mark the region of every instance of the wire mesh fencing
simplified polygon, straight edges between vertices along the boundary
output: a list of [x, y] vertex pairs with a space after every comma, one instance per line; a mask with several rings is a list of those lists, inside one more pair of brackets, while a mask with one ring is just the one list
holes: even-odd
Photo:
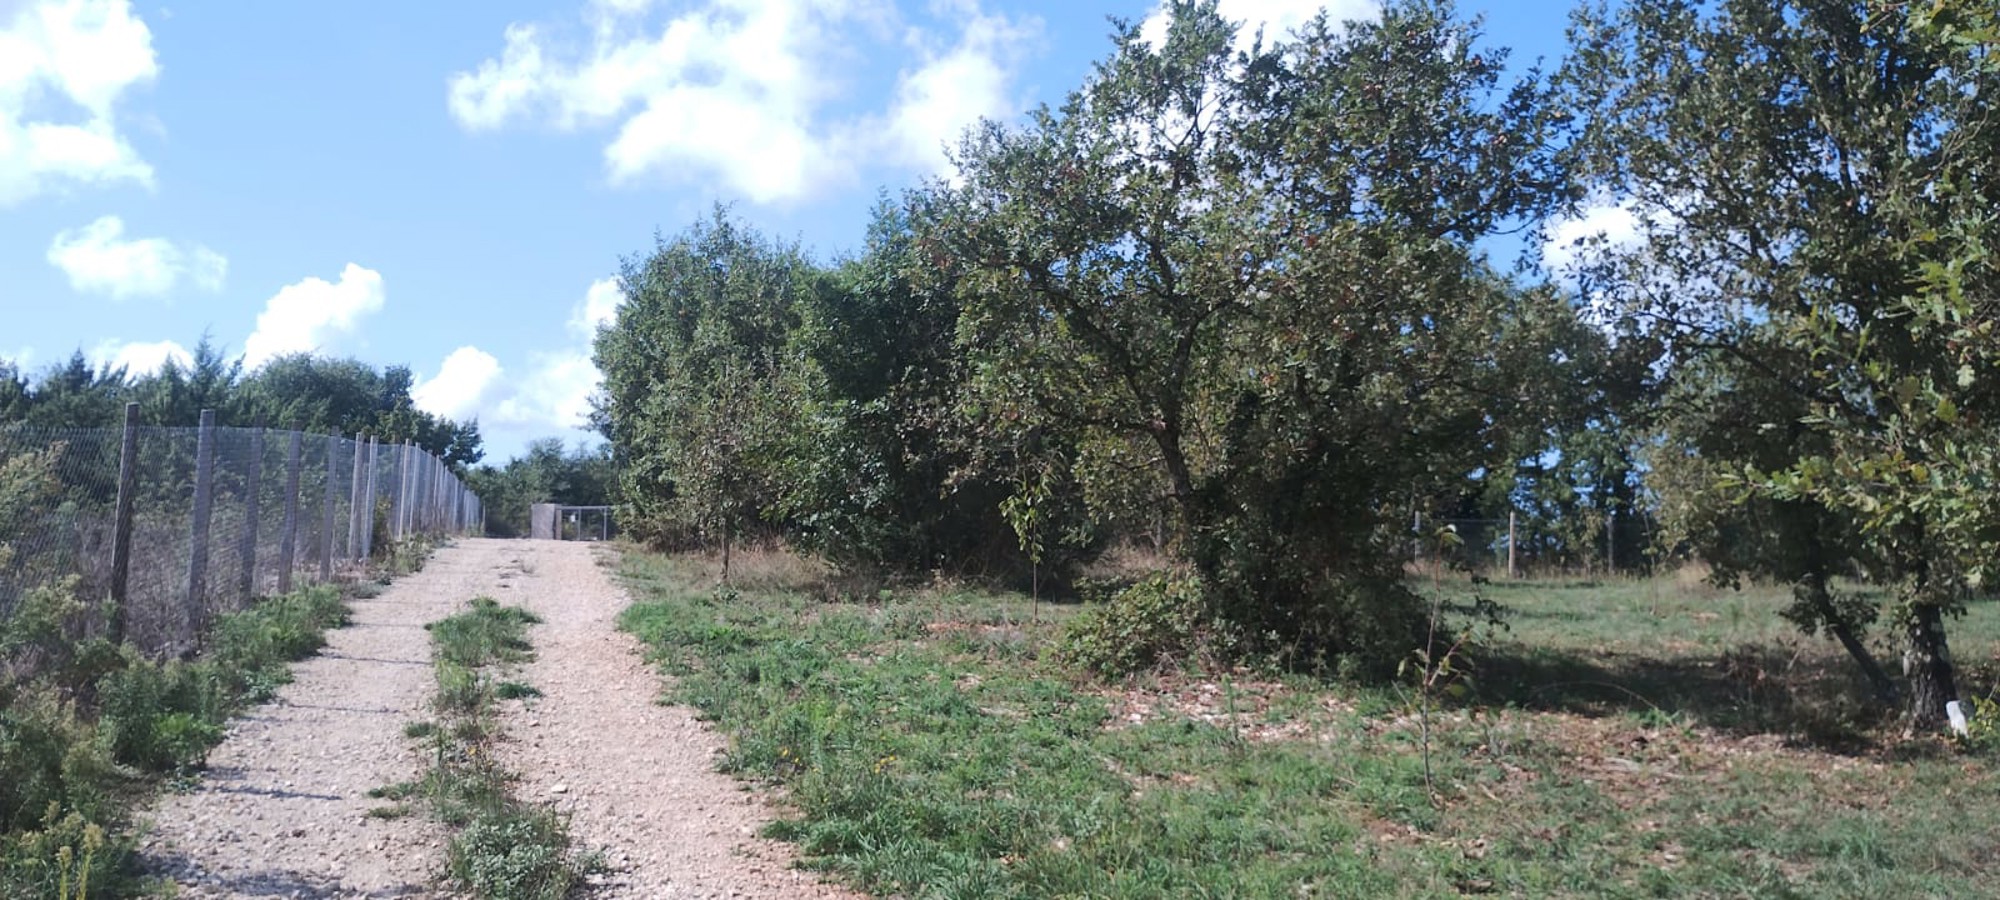
[[484, 518], [479, 500], [442, 461], [415, 446], [266, 429], [216, 427], [207, 412], [198, 428], [137, 427], [135, 408], [129, 408], [124, 428], [77, 429], [0, 426], [0, 620], [12, 619], [31, 590], [68, 589], [87, 602], [73, 629], [130, 644], [152, 655], [186, 655], [216, 615], [241, 610], [256, 598], [347, 575], [391, 542], [415, 535], [478, 534]]
[[1651, 518], [1643, 515], [1591, 516], [1557, 519], [1521, 515], [1497, 519], [1447, 518], [1417, 518], [1411, 540], [1410, 557], [1417, 564], [1443, 563], [1446, 567], [1488, 575], [1502, 574], [1512, 577], [1559, 575], [1602, 575], [1616, 572], [1633, 573], [1650, 571], [1656, 560], [1655, 529]]

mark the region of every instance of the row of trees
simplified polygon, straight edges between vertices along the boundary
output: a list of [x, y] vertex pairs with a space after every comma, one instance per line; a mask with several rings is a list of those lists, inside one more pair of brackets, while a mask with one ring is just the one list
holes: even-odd
[[[827, 267], [718, 213], [625, 266], [626, 303], [596, 344], [627, 529], [653, 540], [771, 528], [847, 567], [898, 573], [977, 568], [1020, 552], [1034, 565], [1058, 565], [1116, 537], [1155, 533], [1200, 576], [1212, 614], [1254, 646], [1304, 662], [1385, 666], [1418, 642], [1423, 616], [1402, 575], [1412, 513], [1660, 516], [1673, 546], [1711, 562], [1722, 577], [1767, 576], [1798, 585], [1792, 620], [1840, 639], [1887, 695], [1898, 689], [1861, 638], [1885, 611], [1906, 637], [1913, 714], [1928, 723], [1956, 693], [1943, 624], [1983, 585], [2000, 544], [1994, 270], [1987, 249], [1996, 207], [1993, 14], [1977, 2], [1893, 3], [1876, 0], [1634, 0], [1575, 13], [1570, 56], [1556, 72], [1503, 76], [1505, 58], [1446, 2], [1403, 0], [1366, 23], [1319, 22], [1245, 44], [1210, 2], [1183, 2], [1157, 47], [1124, 25], [1086, 85], [1018, 125], [982, 124], [957, 148], [957, 176], [881, 204], [861, 255]], [[1572, 273], [1500, 272], [1484, 254], [1497, 236], [1606, 204], [1636, 223], [1630, 240], [1585, 242]], [[1894, 587], [1888, 610], [1835, 592], [1843, 574]]]
[[1018, 128], [986, 124], [959, 148], [960, 177], [881, 204], [862, 255], [826, 268], [718, 213], [625, 267], [626, 304], [596, 344], [610, 434], [620, 460], [626, 529], [661, 540], [699, 529], [725, 544], [747, 527], [773, 527], [844, 566], [897, 574], [987, 568], [1025, 555], [1026, 569], [1060, 566], [1118, 536], [1159, 535], [1201, 575], [1216, 613], [1262, 648], [1305, 662], [1390, 667], [1420, 631], [1422, 612], [1401, 578], [1413, 512], [1504, 514], [1519, 501], [1631, 510], [1630, 456], [1584, 449], [1653, 379], [1642, 355], [1585, 322], [1555, 289], [1523, 285], [1487, 262], [1478, 245], [1561, 201], [1555, 152], [1563, 126], [1545, 78], [1503, 81], [1504, 53], [1479, 47], [1476, 30], [1437, 4], [1402, 4], [1371, 24], [1314, 23], [1289, 42], [1238, 53], [1235, 30], [1208, 5], [1186, 4], [1158, 48], [1125, 29], [1087, 87]]
[[64, 362], [32, 375], [0, 359], [0, 423], [63, 428], [103, 428], [121, 424], [126, 403], [138, 402], [142, 425], [183, 427], [197, 424], [201, 410], [215, 410], [218, 425], [239, 427], [256, 425], [315, 433], [368, 434], [389, 443], [412, 442], [463, 471], [483, 458], [482, 440], [476, 421], [457, 422], [416, 409], [411, 394], [414, 379], [408, 367], [392, 366], [380, 370], [359, 361], [300, 354], [281, 356], [246, 374], [240, 359], [229, 359], [204, 338], [186, 364], [171, 359], [155, 373], [134, 375], [120, 366], [93, 366], [79, 350]]
[[561, 438], [550, 437], [529, 442], [523, 453], [502, 466], [480, 465], [466, 474], [466, 483], [480, 498], [486, 514], [486, 534], [492, 537], [513, 538], [530, 536], [530, 506], [541, 503], [583, 506], [609, 506], [613, 500], [617, 480], [607, 444], [567, 446]]

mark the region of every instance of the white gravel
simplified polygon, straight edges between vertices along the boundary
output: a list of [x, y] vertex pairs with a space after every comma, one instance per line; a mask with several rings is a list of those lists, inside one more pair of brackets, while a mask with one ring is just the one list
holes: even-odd
[[765, 802], [713, 768], [723, 741], [686, 709], [658, 705], [660, 678], [642, 662], [636, 640], [616, 630], [616, 615], [629, 602], [597, 563], [591, 544], [463, 539], [436, 554], [423, 571], [398, 581], [377, 598], [355, 602], [353, 624], [331, 634], [325, 652], [294, 667], [295, 681], [233, 724], [195, 791], [161, 798], [141, 854], [148, 869], [178, 885], [183, 898], [370, 898], [438, 896], [444, 831], [420, 810], [396, 820], [369, 818], [367, 812], [388, 802], [365, 796], [373, 788], [415, 779], [425, 765], [401, 731], [406, 723], [426, 719], [433, 684], [426, 624], [458, 611], [475, 595], [527, 607], [546, 620], [529, 633], [537, 658], [512, 676], [543, 691], [539, 699], [503, 703], [506, 737], [495, 750], [509, 769], [521, 774], [517, 795], [550, 802], [570, 815], [572, 832], [583, 845], [602, 850], [614, 868], [587, 895], [594, 898], [806, 898], [859, 896], [792, 868], [789, 847], [754, 835], [774, 814]]
[[813, 898], [858, 896], [792, 867], [790, 846], [755, 836], [774, 813], [761, 798], [713, 768], [724, 742], [686, 708], [660, 705], [661, 677], [643, 662], [637, 640], [616, 629], [617, 614], [630, 602], [599, 564], [613, 559], [611, 551], [577, 543], [523, 542], [502, 545], [519, 560], [498, 599], [526, 607], [544, 620], [528, 634], [537, 656], [515, 676], [543, 692], [540, 698], [506, 705], [502, 720], [511, 739], [495, 750], [507, 769], [521, 774], [519, 796], [546, 798], [571, 816], [571, 833], [585, 845], [602, 849], [614, 870], [590, 896], [606, 898]]

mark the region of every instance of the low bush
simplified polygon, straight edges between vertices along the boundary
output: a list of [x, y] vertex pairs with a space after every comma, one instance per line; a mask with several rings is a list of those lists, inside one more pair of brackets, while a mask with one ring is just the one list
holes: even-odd
[[1209, 650], [1211, 642], [1227, 640], [1228, 629], [1210, 615], [1203, 583], [1195, 577], [1162, 573], [1148, 576], [1074, 618], [1064, 632], [1056, 649], [1060, 659], [1102, 675], [1120, 676], [1194, 656]]
[[528, 658], [529, 648], [524, 636], [526, 626], [538, 623], [539, 619], [526, 610], [518, 607], [501, 607], [492, 598], [478, 597], [473, 600], [470, 611], [430, 624], [427, 628], [432, 634], [437, 660], [441, 663], [471, 668], [494, 663], [518, 662]]

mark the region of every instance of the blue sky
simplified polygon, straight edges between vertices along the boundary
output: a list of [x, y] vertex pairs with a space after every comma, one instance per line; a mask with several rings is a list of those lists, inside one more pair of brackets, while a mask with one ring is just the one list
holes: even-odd
[[[497, 0], [472, 3], [292, 3], [0, 0], [0, 355], [37, 372], [75, 351], [145, 371], [208, 335], [252, 366], [275, 353], [310, 350], [414, 369], [420, 405], [453, 418], [477, 416], [495, 462], [542, 435], [571, 437], [596, 375], [587, 362], [590, 324], [613, 308], [618, 260], [685, 226], [718, 199], [767, 233], [800, 240], [822, 259], [856, 248], [875, 197], [943, 171], [942, 144], [980, 115], [1008, 120], [1038, 103], [1059, 101], [1108, 49], [1109, 15], [1142, 21], [1156, 10], [1151, 0], [1010, 4], [987, 0]], [[1515, 48], [1516, 62], [1560, 56], [1566, 5], [1522, 0], [1460, 0], [1464, 13], [1486, 12], [1489, 42]], [[1224, 14], [1280, 30], [1320, 7], [1314, 0], [1223, 0]], [[1368, 15], [1371, 0], [1332, 0], [1336, 16]]]

